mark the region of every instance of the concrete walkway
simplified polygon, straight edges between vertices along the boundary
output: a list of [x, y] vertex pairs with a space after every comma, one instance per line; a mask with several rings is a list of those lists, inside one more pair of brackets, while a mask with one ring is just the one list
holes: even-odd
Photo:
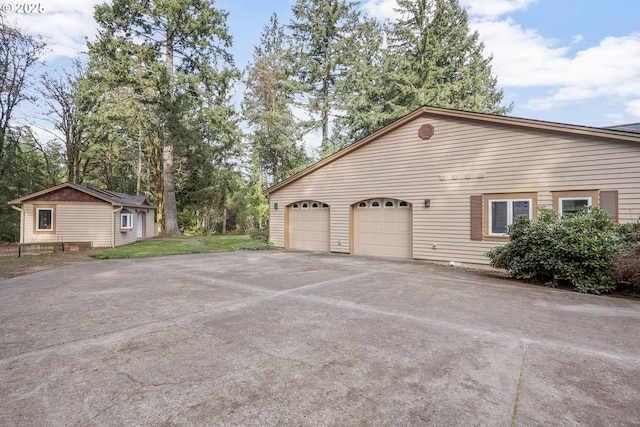
[[385, 260], [330, 254], [272, 251], [192, 255], [92, 262], [0, 281], [0, 426], [136, 425], [313, 426], [358, 425], [389, 426], [640, 425], [640, 302], [588, 295], [527, 285], [419, 262]]

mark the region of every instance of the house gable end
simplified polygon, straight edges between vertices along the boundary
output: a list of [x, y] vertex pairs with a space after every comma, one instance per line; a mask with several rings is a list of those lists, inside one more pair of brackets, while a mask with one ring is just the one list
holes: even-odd
[[64, 187], [27, 199], [23, 200], [23, 202], [55, 202], [78, 203], [105, 203], [105, 201], [84, 192], [75, 189], [71, 187]]

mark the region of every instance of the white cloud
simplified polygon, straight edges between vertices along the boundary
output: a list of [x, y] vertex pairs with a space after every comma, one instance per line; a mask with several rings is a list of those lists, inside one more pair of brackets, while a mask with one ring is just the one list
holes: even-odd
[[50, 0], [43, 2], [44, 12], [26, 14], [12, 13], [5, 15], [9, 22], [13, 23], [30, 34], [38, 34], [42, 36], [50, 52], [45, 59], [49, 60], [59, 57], [73, 58], [86, 48], [86, 37], [92, 40], [97, 32], [97, 25], [93, 18], [94, 6], [105, 2], [102, 0]]
[[396, 19], [398, 16], [394, 9], [398, 6], [396, 0], [366, 0], [362, 6], [362, 7], [367, 13], [370, 17], [375, 18], [382, 20], [390, 19], [391, 20]]
[[538, 0], [461, 0], [460, 5], [465, 8], [470, 16], [479, 16], [485, 18], [494, 18], [520, 10], [526, 9], [528, 5], [533, 3]]
[[628, 101], [626, 104], [626, 109], [625, 111], [632, 116], [638, 118], [640, 118], [640, 99], [637, 99], [632, 101]]

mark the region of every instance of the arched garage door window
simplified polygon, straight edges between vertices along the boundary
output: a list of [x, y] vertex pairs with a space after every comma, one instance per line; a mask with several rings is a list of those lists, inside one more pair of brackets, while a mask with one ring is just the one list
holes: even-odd
[[352, 220], [354, 243], [353, 247], [354, 253], [367, 255], [412, 258], [412, 209], [410, 203], [402, 200], [386, 198], [363, 200], [354, 204]]
[[287, 243], [286, 247], [293, 249], [328, 251], [330, 250], [330, 206], [324, 202], [313, 200], [306, 200], [293, 203], [288, 206], [287, 233]]

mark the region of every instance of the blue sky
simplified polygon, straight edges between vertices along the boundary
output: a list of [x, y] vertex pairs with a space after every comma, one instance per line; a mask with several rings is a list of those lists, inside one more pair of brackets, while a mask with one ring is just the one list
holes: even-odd
[[[606, 126], [640, 121], [640, 0], [459, 0], [468, 12], [471, 30], [478, 31], [486, 55], [492, 54], [493, 74], [498, 77], [498, 85], [504, 92], [504, 104], [515, 103], [511, 116], [590, 126]], [[92, 6], [103, 1], [95, 0], [41, 0], [45, 13], [28, 15], [7, 14], [8, 18], [30, 33], [41, 33], [52, 49], [47, 67], [58, 68], [66, 66], [71, 58], [84, 49], [86, 36], [91, 40], [95, 34], [95, 24], [92, 18]], [[252, 57], [253, 49], [274, 11], [283, 23], [290, 22], [293, 0], [217, 0], [216, 7], [229, 11], [228, 24], [234, 39], [233, 53], [237, 67], [244, 69]], [[381, 19], [394, 19], [395, 0], [360, 0], [361, 7], [371, 16]]]

